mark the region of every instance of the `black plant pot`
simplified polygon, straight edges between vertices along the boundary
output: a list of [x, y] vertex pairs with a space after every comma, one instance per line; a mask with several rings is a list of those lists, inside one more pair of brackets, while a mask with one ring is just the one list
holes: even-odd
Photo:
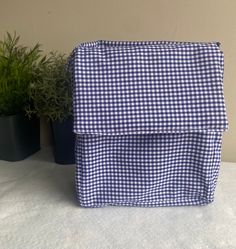
[[10, 116], [1, 116], [0, 119], [0, 160], [13, 161], [17, 161], [22, 160], [27, 157], [40, 150], [40, 123], [38, 118], [34, 117], [33, 116], [30, 120], [23, 113]]
[[71, 117], [61, 122], [57, 121], [51, 122], [53, 136], [54, 144], [54, 158], [56, 163], [61, 164], [74, 164], [75, 162], [75, 148], [74, 150], [75, 144], [75, 136], [73, 132], [73, 118]]

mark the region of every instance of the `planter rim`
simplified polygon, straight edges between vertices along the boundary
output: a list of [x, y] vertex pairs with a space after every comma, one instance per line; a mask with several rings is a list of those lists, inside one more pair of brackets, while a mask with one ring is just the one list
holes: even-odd
[[50, 118], [49, 122], [54, 123], [62, 123], [67, 121], [71, 119], [73, 119], [74, 116], [73, 115], [69, 115], [68, 117], [62, 120], [57, 119], [55, 120], [51, 120]]
[[0, 113], [0, 119], [9, 118], [23, 115], [26, 116], [24, 112], [20, 112], [15, 114], [9, 115], [1, 115]]

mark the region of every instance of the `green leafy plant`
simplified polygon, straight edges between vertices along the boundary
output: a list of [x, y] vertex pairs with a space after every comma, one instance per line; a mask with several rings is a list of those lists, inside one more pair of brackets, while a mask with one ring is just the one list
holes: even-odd
[[7, 32], [6, 36], [3, 41], [0, 41], [0, 116], [14, 115], [20, 112], [24, 111], [26, 105], [28, 105], [29, 101], [28, 91], [29, 85], [39, 80], [40, 76], [40, 67], [44, 67], [47, 62], [46, 57], [42, 57], [41, 54], [40, 44], [36, 44], [33, 48], [29, 48], [25, 46], [19, 45], [20, 36], [16, 35], [16, 33], [13, 35]]
[[54, 121], [62, 121], [69, 117], [72, 113], [72, 107], [71, 84], [69, 74], [66, 67], [67, 59], [66, 55], [55, 52], [51, 52], [48, 58], [46, 67], [41, 67], [41, 79], [31, 84], [29, 90], [29, 96], [32, 104], [27, 106], [26, 111], [29, 116], [35, 114], [38, 116], [46, 116], [47, 120]]

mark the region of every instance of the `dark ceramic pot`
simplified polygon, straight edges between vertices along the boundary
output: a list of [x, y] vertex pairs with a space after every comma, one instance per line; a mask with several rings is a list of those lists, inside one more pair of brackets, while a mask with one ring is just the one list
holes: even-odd
[[71, 117], [62, 122], [58, 121], [51, 122], [53, 136], [54, 144], [54, 158], [56, 163], [61, 164], [74, 164], [75, 162], [75, 148], [74, 150], [75, 144], [75, 135], [73, 132], [73, 117]]
[[40, 149], [40, 122], [38, 118], [34, 117], [28, 119], [23, 113], [9, 116], [1, 116], [0, 119], [0, 160], [13, 161], [17, 161], [22, 160], [36, 152]]

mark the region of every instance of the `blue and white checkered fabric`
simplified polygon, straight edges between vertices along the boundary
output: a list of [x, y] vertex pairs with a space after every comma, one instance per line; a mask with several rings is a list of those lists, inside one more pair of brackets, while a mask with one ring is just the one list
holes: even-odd
[[73, 50], [69, 62], [73, 83], [74, 131], [77, 135], [76, 148], [77, 169], [76, 174], [76, 186], [78, 198], [81, 205], [85, 207], [99, 207], [107, 205], [150, 206], [166, 206], [206, 204], [212, 201], [219, 169], [221, 152], [221, 140], [222, 132], [228, 128], [223, 93], [223, 54], [219, 47], [219, 43], [161, 42], [96, 41], [82, 44]]

